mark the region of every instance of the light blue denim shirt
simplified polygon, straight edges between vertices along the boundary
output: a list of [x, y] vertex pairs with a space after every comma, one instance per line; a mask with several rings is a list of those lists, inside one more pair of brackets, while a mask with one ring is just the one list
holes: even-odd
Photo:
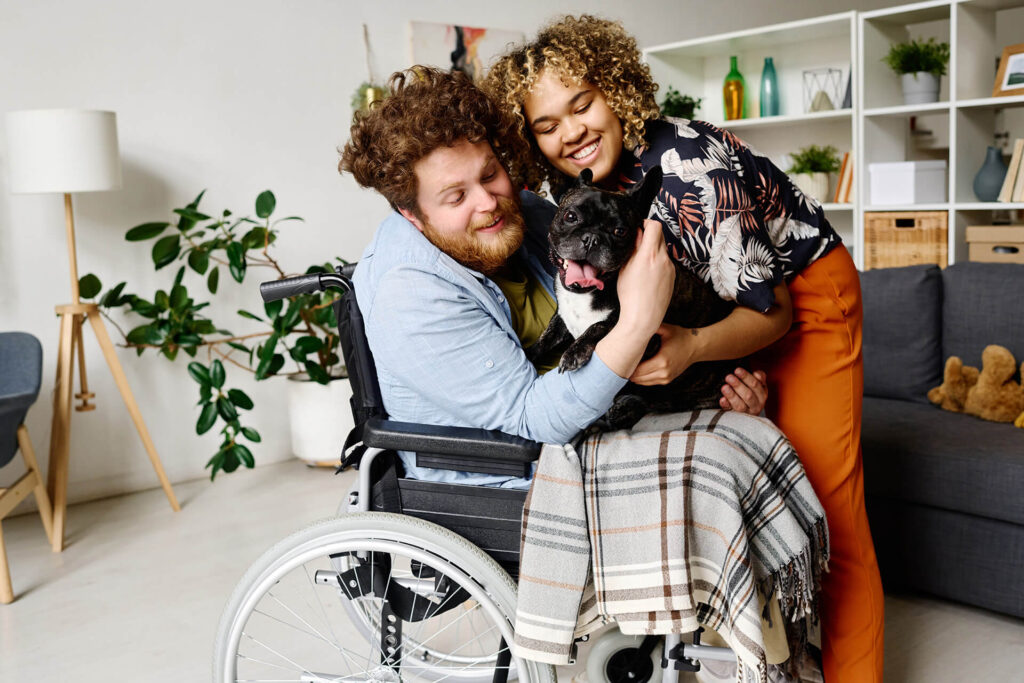
[[[364, 319], [366, 334], [376, 365], [384, 405], [391, 419], [417, 423], [494, 429], [540, 442], [563, 444], [606, 412], [625, 382], [594, 355], [589, 363], [572, 373], [553, 371], [540, 377], [527, 359], [511, 323], [510, 309], [499, 287], [487, 277], [461, 265], [428, 241], [415, 227], [398, 213], [393, 213], [381, 224], [362, 256], [353, 278], [357, 300]], [[521, 201], [528, 232], [518, 253], [532, 273], [553, 296], [553, 274], [548, 257], [547, 232], [555, 206], [531, 193], [523, 192]], [[512, 487], [528, 487], [528, 479], [416, 467], [414, 454], [401, 453], [407, 477], [470, 484]]]

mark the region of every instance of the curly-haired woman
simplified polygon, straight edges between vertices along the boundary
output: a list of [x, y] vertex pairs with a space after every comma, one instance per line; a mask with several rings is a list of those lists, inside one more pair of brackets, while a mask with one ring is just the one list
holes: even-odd
[[656, 87], [634, 41], [620, 24], [585, 15], [564, 18], [542, 29], [534, 41], [501, 57], [488, 74], [484, 87], [504, 111], [511, 134], [501, 150], [513, 180], [537, 191], [546, 180], [557, 197], [585, 167], [601, 185], [623, 188], [638, 181], [648, 169], [659, 164], [665, 174], [652, 217], [661, 223], [673, 254], [712, 285], [720, 295], [741, 304], [724, 321], [696, 331], [663, 324], [661, 352], [638, 366], [631, 380], [642, 385], [670, 382], [694, 362], [754, 356], [755, 361], [770, 377], [768, 414], [790, 438], [828, 515], [832, 561], [822, 589], [824, 678], [831, 683], [882, 681], [883, 594], [864, 504], [860, 443], [860, 421], [863, 381], [860, 286], [854, 264], [817, 202], [803, 195], [783, 172], [733, 135], [704, 122], [660, 118], [654, 95]]

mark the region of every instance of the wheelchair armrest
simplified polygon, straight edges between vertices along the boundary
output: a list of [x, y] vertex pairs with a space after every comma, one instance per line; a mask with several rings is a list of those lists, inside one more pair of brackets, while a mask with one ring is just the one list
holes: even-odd
[[416, 452], [419, 466], [465, 471], [524, 476], [528, 473], [530, 464], [538, 458], [542, 444], [523, 438], [497, 431], [462, 427], [427, 425], [394, 421], [371, 417], [363, 424], [362, 443], [368, 447]]

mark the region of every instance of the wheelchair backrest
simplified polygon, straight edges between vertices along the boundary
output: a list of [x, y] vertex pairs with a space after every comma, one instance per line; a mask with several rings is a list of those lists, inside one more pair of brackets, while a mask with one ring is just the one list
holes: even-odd
[[378, 382], [374, 360], [367, 341], [362, 316], [357, 303], [351, 279], [356, 264], [347, 264], [336, 269], [346, 282], [347, 291], [333, 304], [337, 320], [341, 348], [352, 390], [351, 405], [355, 428], [346, 445], [346, 451], [354, 437], [361, 433], [361, 427], [366, 420], [375, 417], [386, 417]]

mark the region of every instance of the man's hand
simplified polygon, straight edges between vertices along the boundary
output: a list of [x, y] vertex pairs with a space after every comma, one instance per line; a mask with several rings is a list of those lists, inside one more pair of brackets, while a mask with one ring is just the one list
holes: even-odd
[[726, 376], [726, 382], [721, 389], [723, 396], [720, 400], [720, 407], [725, 410], [732, 410], [753, 415], [759, 415], [764, 409], [767, 398], [767, 382], [766, 373], [760, 370], [751, 373], [742, 368], [736, 368], [735, 373]]
[[653, 220], [645, 219], [642, 232], [638, 233], [636, 250], [620, 271], [617, 283], [617, 293], [620, 305], [619, 321], [625, 324], [633, 331], [648, 339], [655, 333], [664, 318], [673, 290], [675, 279], [675, 268], [668, 254], [661, 225]]
[[637, 249], [619, 273], [617, 287], [620, 310], [618, 321], [607, 335], [596, 344], [595, 352], [605, 365], [620, 377], [629, 377], [637, 367], [649, 341], [663, 320], [673, 291], [675, 279], [675, 266], [668, 255], [661, 226], [655, 221], [645, 220], [643, 232], [637, 235]]

